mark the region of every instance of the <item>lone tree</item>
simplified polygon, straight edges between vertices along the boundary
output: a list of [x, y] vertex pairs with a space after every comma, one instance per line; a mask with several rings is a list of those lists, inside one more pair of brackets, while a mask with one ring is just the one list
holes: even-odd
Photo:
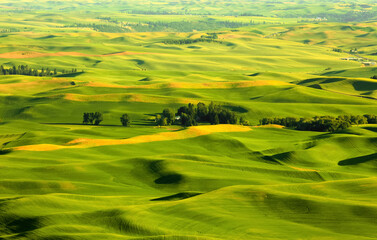
[[377, 75], [375, 75], [370, 78], [372, 79], [377, 79]]
[[130, 118], [128, 114], [123, 114], [120, 119], [121, 122], [124, 127], [130, 127], [131, 123]]

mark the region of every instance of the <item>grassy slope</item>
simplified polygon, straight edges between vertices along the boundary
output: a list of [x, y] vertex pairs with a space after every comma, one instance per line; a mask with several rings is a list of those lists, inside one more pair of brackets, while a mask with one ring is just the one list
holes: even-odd
[[[7, 239], [252, 239], [377, 239], [375, 228], [377, 209], [375, 202], [376, 126], [358, 126], [339, 134], [314, 133], [272, 128], [254, 128], [248, 132], [214, 133], [200, 136], [187, 134], [185, 139], [77, 149], [69, 148], [52, 151], [26, 151], [0, 152], [0, 238]], [[308, 117], [316, 115], [325, 115], [377, 113], [376, 100], [360, 95], [375, 96], [375, 82], [369, 79], [369, 72], [363, 75], [358, 63], [340, 61], [346, 54], [331, 52], [332, 45], [301, 44], [302, 37], [287, 39], [262, 38], [286, 26], [258, 26], [254, 29], [246, 28], [237, 32], [223, 31], [219, 36], [225, 43], [199, 43], [188, 45], [166, 45], [162, 43], [165, 39], [196, 38], [205, 33], [100, 33], [87, 29], [61, 29], [52, 24], [47, 28], [45, 22], [24, 13], [19, 15], [19, 24], [34, 31], [2, 34], [0, 53], [20, 51], [48, 53], [75, 52], [96, 55], [128, 51], [154, 54], [106, 56], [54, 56], [35, 58], [0, 58], [2, 65], [27, 64], [34, 66], [84, 69], [85, 73], [74, 77], [52, 78], [39, 78], [23, 76], [0, 76], [0, 116], [3, 121], [0, 126], [0, 143], [12, 148], [28, 145], [45, 144], [63, 145], [75, 139], [120, 139], [171, 132], [177, 129], [151, 127], [150, 115], [159, 112], [165, 107], [176, 108], [189, 102], [216, 101], [236, 108], [255, 125], [262, 116], [287, 116]], [[83, 111], [102, 111], [104, 115], [104, 127], [78, 126]], [[119, 127], [119, 116], [125, 112], [130, 113], [135, 125], [130, 128]], [[332, 77], [325, 68], [335, 71], [354, 72], [352, 76]], [[71, 23], [76, 20], [55, 17], [58, 24]], [[9, 20], [5, 16], [2, 24], [8, 24]], [[354, 47], [355, 40], [346, 44]], [[318, 34], [317, 39], [327, 37]]]

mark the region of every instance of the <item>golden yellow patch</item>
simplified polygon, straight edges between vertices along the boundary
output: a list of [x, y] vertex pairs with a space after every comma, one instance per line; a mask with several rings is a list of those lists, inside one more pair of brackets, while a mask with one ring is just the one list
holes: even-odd
[[35, 145], [30, 145], [22, 146], [14, 148], [14, 150], [39, 151], [49, 151], [62, 149], [79, 148], [88, 148], [92, 147], [114, 145], [135, 144], [146, 143], [150, 142], [163, 141], [177, 140], [191, 138], [206, 135], [213, 133], [224, 132], [242, 132], [249, 131], [252, 129], [249, 127], [237, 125], [227, 125], [222, 125], [198, 126], [188, 128], [184, 130], [160, 133], [151, 135], [146, 135], [138, 136], [126, 139], [92, 139], [82, 138], [71, 141], [64, 145], [41, 144]]
[[153, 54], [155, 53], [139, 52], [126, 52], [112, 53], [99, 55], [93, 54], [88, 54], [76, 52], [66, 52], [48, 53], [44, 53], [28, 51], [16, 51], [18, 52], [14, 52], [4, 53], [0, 54], [0, 58], [16, 59], [27, 58], [37, 58], [41, 57], [60, 56], [76, 56], [97, 57], [117, 56], [126, 55], [132, 55], [149, 54]]
[[284, 128], [284, 126], [275, 124], [270, 124], [266, 125], [254, 126], [254, 128]]

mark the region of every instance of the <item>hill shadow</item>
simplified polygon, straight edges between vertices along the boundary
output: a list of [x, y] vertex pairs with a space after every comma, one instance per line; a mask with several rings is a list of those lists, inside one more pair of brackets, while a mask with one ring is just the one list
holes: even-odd
[[338, 164], [340, 166], [356, 165], [358, 164], [365, 163], [370, 161], [377, 160], [377, 153], [372, 154], [359, 157], [346, 159], [346, 160], [339, 161]]
[[346, 70], [340, 70], [336, 71], [330, 71], [325, 73], [319, 74], [323, 76], [335, 75], [340, 74], [346, 72]]
[[358, 82], [353, 82], [353, 84], [352, 84], [355, 90], [360, 91], [367, 91], [376, 90], [377, 88], [377, 82], [372, 82], [360, 81], [356, 81]]
[[179, 193], [163, 197], [152, 199], [149, 201], [174, 201], [181, 200], [193, 197], [199, 195], [203, 194], [199, 192], [181, 192]]
[[50, 39], [58, 37], [59, 36], [53, 35], [50, 35], [46, 36], [38, 38], [36, 39], [42, 40], [46, 39]]
[[57, 75], [54, 77], [75, 77], [79, 76], [85, 72], [75, 72], [77, 73], [73, 73], [63, 74]]
[[171, 174], [164, 175], [158, 178], [154, 181], [157, 184], [178, 184], [182, 182], [183, 180], [183, 175], [175, 173], [171, 173]]
[[9, 232], [15, 234], [19, 235], [17, 236], [19, 237], [27, 235], [27, 233], [35, 230], [41, 227], [41, 223], [40, 218], [36, 217], [28, 217], [10, 216], [6, 216], [5, 215], [4, 220], [5, 229]]
[[365, 129], [370, 131], [375, 132], [377, 133], [377, 127], [362, 127]]
[[248, 110], [240, 106], [224, 105], [226, 106], [222, 106], [234, 112], [243, 113], [247, 113], [248, 111]]

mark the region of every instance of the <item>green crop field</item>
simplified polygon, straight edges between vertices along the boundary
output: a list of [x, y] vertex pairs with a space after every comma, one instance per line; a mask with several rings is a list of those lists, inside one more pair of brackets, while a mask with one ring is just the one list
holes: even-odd
[[[226, 1], [202, 0], [183, 1], [163, 0], [133, 1], [113, 0], [40, 0], [0, 0], [0, 240], [114, 240], [121, 239], [144, 240], [210, 240], [319, 239], [366, 240], [377, 239], [377, 124], [369, 117], [377, 114], [377, 5], [373, 0], [320, 1], [296, 0], [289, 1], [245, 0]], [[187, 111], [177, 117], [176, 123], [170, 125], [162, 110], [169, 109], [175, 112], [190, 103], [197, 105], [201, 103], [218, 106], [222, 112], [238, 118], [234, 123], [211, 120], [209, 111], [206, 122], [191, 118], [188, 125], [183, 124]], [[332, 120], [343, 115], [357, 116], [368, 120], [350, 123], [346, 127], [328, 131], [316, 131], [275, 123], [280, 118], [301, 119], [301, 124], [317, 120], [316, 115]], [[100, 113], [102, 119], [98, 125], [83, 124], [83, 113]], [[130, 120], [130, 127], [122, 126], [120, 119], [125, 113]], [[261, 119], [272, 119], [271, 124], [262, 125]]]

